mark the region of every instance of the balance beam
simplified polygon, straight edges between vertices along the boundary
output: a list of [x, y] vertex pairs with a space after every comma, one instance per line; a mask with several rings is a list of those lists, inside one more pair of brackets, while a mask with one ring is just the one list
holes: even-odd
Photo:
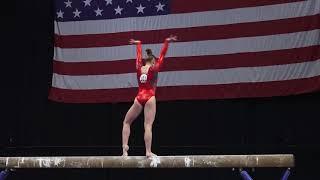
[[291, 154], [276, 154], [272, 155], [201, 155], [179, 156], [158, 156], [150, 158], [146, 158], [145, 156], [130, 156], [126, 157], [118, 156], [76, 156], [54, 157], [0, 157], [0, 168], [11, 168], [15, 169], [20, 168], [238, 168], [271, 167], [283, 167], [285, 168], [294, 167], [294, 156]]

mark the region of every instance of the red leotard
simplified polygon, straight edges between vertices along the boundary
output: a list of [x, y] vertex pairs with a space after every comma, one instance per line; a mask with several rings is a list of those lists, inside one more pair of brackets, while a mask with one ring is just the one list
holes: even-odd
[[141, 69], [143, 65], [142, 60], [142, 46], [140, 41], [139, 44], [138, 42], [136, 51], [137, 51], [136, 67], [137, 71], [137, 77], [139, 88], [138, 94], [136, 97], [137, 100], [143, 107], [147, 101], [152, 97], [155, 96], [157, 81], [158, 73], [162, 65], [164, 57], [167, 51], [168, 47], [168, 41], [165, 41], [163, 47], [162, 47], [160, 55], [154, 66], [149, 67], [147, 74], [142, 74]]

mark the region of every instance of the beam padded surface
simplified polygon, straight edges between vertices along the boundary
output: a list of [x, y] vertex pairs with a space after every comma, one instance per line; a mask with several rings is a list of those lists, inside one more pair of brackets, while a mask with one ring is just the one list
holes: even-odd
[[126, 157], [118, 156], [77, 156], [55, 157], [0, 157], [0, 168], [223, 168], [268, 167], [294, 167], [294, 156], [291, 154], [276, 154], [272, 155], [201, 155], [179, 156], [158, 156], [147, 159], [145, 156], [130, 156]]

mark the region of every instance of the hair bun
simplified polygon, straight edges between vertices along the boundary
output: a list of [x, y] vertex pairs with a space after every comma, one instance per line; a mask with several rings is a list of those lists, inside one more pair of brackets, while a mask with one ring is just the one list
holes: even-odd
[[152, 55], [152, 50], [150, 49], [146, 49], [147, 55]]

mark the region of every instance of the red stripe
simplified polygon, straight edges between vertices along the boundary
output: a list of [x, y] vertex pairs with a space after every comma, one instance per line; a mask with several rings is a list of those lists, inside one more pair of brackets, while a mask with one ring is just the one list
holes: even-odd
[[127, 45], [130, 38], [134, 37], [141, 40], [144, 44], [160, 43], [170, 34], [175, 34], [179, 35], [179, 42], [224, 39], [231, 38], [248, 37], [270, 35], [296, 32], [312, 30], [320, 28], [320, 14], [316, 15], [287, 19], [268, 21], [236, 24], [198, 27], [188, 28], [172, 29], [148, 31], [112, 33], [104, 34], [82, 35], [69, 35], [63, 36], [55, 35], [55, 46], [63, 48], [77, 48], [100, 47], [105, 47]]
[[172, 13], [186, 13], [191, 12], [208, 11], [215, 10], [232, 9], [237, 8], [252, 7], [270, 5], [298, 2], [299, 1], [304, 1], [302, 0], [232, 0], [234, 1], [226, 0], [217, 1], [213, 0], [198, 0], [194, 3], [186, 2], [186, 0], [173, 0], [170, 5]]
[[[204, 99], [220, 99], [233, 98], [256, 97], [282, 96], [305, 93], [320, 90], [320, 76], [311, 78], [294, 80], [272, 82], [252, 83], [231, 84], [225, 85], [192, 86], [170, 87], [159, 87], [157, 90], [157, 100], [181, 100]], [[70, 90], [51, 88], [49, 99], [60, 102], [73, 103], [94, 103], [117, 102], [124, 102], [133, 101], [134, 98], [137, 92], [137, 88], [105, 90]]]
[[[314, 46], [302, 48], [272, 51], [249, 53], [244, 53], [220, 55], [193, 57], [167, 58], [165, 60], [162, 71], [196, 70], [214, 69], [218, 69], [240, 67], [248, 67], [261, 66], [276, 65], [296, 63], [312, 61], [320, 59], [320, 45]], [[130, 73], [135, 72], [135, 60], [122, 60], [120, 61], [89, 62], [69, 63], [57, 61], [53, 61], [53, 72], [58, 74], [69, 75], [96, 75], [111, 74]]]

